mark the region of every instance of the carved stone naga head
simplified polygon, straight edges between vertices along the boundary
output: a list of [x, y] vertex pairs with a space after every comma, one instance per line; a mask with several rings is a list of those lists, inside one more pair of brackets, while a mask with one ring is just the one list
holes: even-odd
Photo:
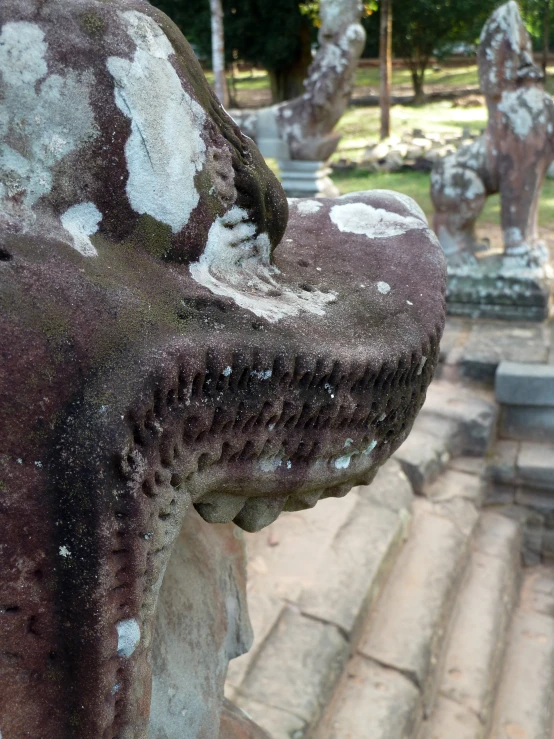
[[543, 79], [542, 70], [534, 64], [531, 38], [524, 25], [517, 2], [511, 0], [492, 13], [482, 30], [478, 52], [479, 77], [481, 89], [488, 98], [498, 99], [504, 91], [514, 90], [526, 83], [535, 84]]
[[[292, 201], [289, 214], [283, 192], [250, 140], [241, 133], [215, 99], [184, 37], [164, 15], [141, 0], [4, 0], [0, 6], [0, 254], [0, 731], [4, 739], [27, 736], [49, 739], [144, 739], [148, 734], [152, 673], [157, 704], [169, 723], [150, 737], [216, 736], [213, 727], [194, 729], [171, 689], [158, 690], [179, 641], [158, 645], [165, 658], [152, 658], [152, 633], [160, 608], [158, 596], [171, 553], [172, 578], [195, 559], [196, 589], [183, 593], [180, 618], [166, 608], [164, 618], [173, 634], [195, 633], [206, 558], [219, 556], [220, 589], [232, 588], [224, 562], [235, 557], [231, 536], [215, 534], [219, 549], [195, 547], [195, 531], [237, 531], [208, 525], [232, 522], [251, 532], [271, 523], [280, 513], [313, 506], [320, 498], [343, 495], [355, 484], [371, 481], [378, 468], [406, 438], [433, 374], [444, 320], [445, 259], [418, 206], [405, 196], [378, 191], [329, 200]], [[202, 652], [214, 638], [211, 631], [183, 678], [200, 706], [221, 689], [221, 676], [201, 675]], [[241, 650], [226, 637], [220, 649], [230, 658]]]

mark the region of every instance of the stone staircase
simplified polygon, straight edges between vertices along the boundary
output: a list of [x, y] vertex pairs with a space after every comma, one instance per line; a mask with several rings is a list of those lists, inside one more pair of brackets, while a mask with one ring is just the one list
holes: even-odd
[[499, 451], [491, 452], [498, 414], [489, 394], [435, 381], [410, 437], [379, 473], [372, 486], [355, 488], [344, 500], [324, 500], [312, 511], [287, 514], [261, 533], [247, 536], [249, 552], [249, 603], [256, 638], [252, 651], [230, 664], [226, 694], [277, 739], [554, 739], [554, 567], [542, 564], [522, 570], [520, 554], [526, 521], [504, 502], [497, 509], [482, 508], [484, 496], [490, 495], [490, 475]]

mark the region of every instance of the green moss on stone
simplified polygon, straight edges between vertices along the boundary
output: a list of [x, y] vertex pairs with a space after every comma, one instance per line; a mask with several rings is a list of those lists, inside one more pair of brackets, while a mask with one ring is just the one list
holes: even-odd
[[99, 15], [93, 11], [89, 11], [81, 14], [80, 17], [81, 28], [91, 37], [95, 38], [96, 37], [103, 36], [106, 26], [104, 19]]
[[141, 247], [146, 251], [156, 257], [161, 258], [165, 257], [171, 249], [171, 240], [172, 232], [170, 226], [159, 221], [147, 214], [143, 214], [138, 219], [134, 230], [131, 239], [137, 247]]

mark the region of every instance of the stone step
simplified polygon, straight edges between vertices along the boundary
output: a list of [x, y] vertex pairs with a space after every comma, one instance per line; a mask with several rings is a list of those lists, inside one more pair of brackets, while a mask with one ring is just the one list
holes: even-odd
[[554, 443], [544, 444], [525, 442], [521, 442], [516, 464], [516, 474], [520, 485], [545, 490], [554, 493]]
[[503, 437], [525, 441], [554, 442], [554, 363], [533, 363], [523, 354], [527, 362], [503, 362], [499, 365], [495, 379], [495, 388], [496, 400], [501, 406], [500, 422], [499, 427]]
[[542, 590], [548, 590], [545, 583], [550, 582], [550, 594], [544, 598], [544, 593], [537, 592], [536, 570], [525, 571], [520, 602], [511, 626], [505, 660], [495, 708], [493, 725], [488, 739], [511, 739], [519, 737], [534, 739], [552, 739], [554, 723], [554, 622], [551, 611], [554, 588], [554, 568], [542, 568]]
[[396, 670], [383, 666], [356, 653], [349, 662], [342, 679], [341, 684], [326, 712], [325, 716], [313, 735], [313, 739], [397, 739], [411, 737], [421, 722], [421, 707], [418, 689], [410, 679]]
[[503, 361], [498, 367], [495, 378], [495, 393], [497, 402], [506, 405], [554, 407], [554, 364], [511, 362]]
[[436, 480], [453, 458], [462, 455], [484, 455], [491, 445], [495, 432], [497, 411], [488, 394], [472, 391], [462, 386], [435, 380], [430, 386], [424, 406], [414, 424], [413, 431], [404, 443], [394, 454], [394, 458], [400, 462], [416, 493], [421, 494], [426, 487]]
[[414, 505], [414, 518], [409, 539], [399, 555], [381, 595], [368, 617], [355, 653], [348, 663], [332, 700], [319, 724], [310, 735], [317, 739], [403, 739], [416, 736], [421, 720], [432, 704], [435, 691], [436, 666], [451, 616], [456, 595], [468, 561], [472, 531], [478, 514], [472, 503], [466, 500], [433, 503], [426, 500], [418, 500]]
[[259, 723], [275, 739], [288, 739], [292, 736], [302, 736], [328, 702], [338, 679], [349, 657], [361, 623], [380, 592], [387, 575], [404, 543], [410, 523], [413, 498], [411, 487], [399, 464], [390, 460], [379, 472], [372, 485], [356, 488], [343, 500], [323, 500], [314, 510], [285, 514], [266, 530], [247, 537], [249, 553], [249, 605], [256, 638], [253, 651], [230, 664], [226, 694]]
[[454, 453], [458, 455], [483, 455], [489, 448], [495, 433], [497, 417], [497, 410], [492, 393], [467, 387], [461, 384], [456, 384], [439, 380], [432, 383], [427, 392], [426, 400], [417, 422], [423, 417], [444, 418], [455, 422], [458, 427], [458, 446]]
[[452, 327], [446, 331], [451, 346], [450, 357], [446, 357], [446, 364], [456, 365], [460, 376], [493, 386], [498, 366], [505, 362], [513, 363], [525, 358], [526, 362], [536, 364], [547, 363], [551, 342], [548, 322], [536, 323], [481, 319], [477, 321], [452, 323]]
[[373, 612], [358, 646], [358, 653], [378, 663], [397, 670], [411, 679], [421, 692], [425, 705], [433, 698], [435, 664], [439, 656], [459, 586], [468, 561], [470, 530], [465, 529], [466, 521], [458, 522], [455, 512], [442, 508], [441, 504], [429, 505], [424, 501], [417, 501], [412, 535], [399, 556], [387, 585]]
[[451, 633], [445, 652], [439, 677], [439, 699], [431, 717], [423, 726], [419, 739], [482, 739], [486, 737], [505, 647], [507, 631], [518, 592], [521, 533], [517, 523], [495, 513], [485, 512], [481, 517], [473, 542], [469, 571], [458, 597], [457, 606], [451, 626]]
[[496, 443], [494, 450], [488, 462], [485, 475], [491, 489], [491, 497], [495, 494], [494, 488], [502, 488], [508, 486], [519, 488], [528, 488], [554, 493], [554, 443], [548, 442], [541, 443], [524, 441], [520, 442], [508, 440], [501, 440]]

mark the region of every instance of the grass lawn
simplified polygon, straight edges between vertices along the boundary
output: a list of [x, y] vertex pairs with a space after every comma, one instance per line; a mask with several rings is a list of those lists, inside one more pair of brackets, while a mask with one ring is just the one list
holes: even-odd
[[[391, 109], [392, 133], [399, 136], [416, 128], [445, 135], [457, 133], [466, 127], [473, 134], [478, 134], [486, 126], [487, 112], [485, 107], [471, 108], [454, 108], [450, 102], [429, 103], [423, 107], [395, 106]], [[430, 179], [428, 174], [415, 172], [385, 173], [369, 173], [355, 169], [349, 172], [333, 174], [333, 180], [342, 193], [368, 189], [390, 189], [405, 193], [417, 201], [429, 218], [433, 211], [429, 193]], [[379, 140], [379, 109], [371, 107], [365, 108], [350, 108], [336, 127], [344, 136], [333, 159], [347, 158], [353, 160], [361, 158], [365, 149]], [[542, 227], [554, 230], [554, 180], [546, 180], [542, 193], [539, 209], [539, 222]], [[485, 223], [500, 224], [500, 208], [499, 195], [488, 199], [480, 220]]]
[[[355, 170], [345, 174], [334, 174], [332, 179], [342, 194], [369, 189], [389, 189], [404, 193], [415, 199], [430, 219], [433, 209], [430, 197], [430, 179], [428, 174], [416, 172], [386, 173], [366, 173]], [[544, 186], [539, 207], [539, 224], [546, 229], [554, 230], [554, 180], [547, 179]], [[480, 222], [496, 224], [500, 224], [500, 204], [499, 195], [488, 198]]]
[[[426, 72], [425, 82], [429, 85], [437, 85], [454, 86], [463, 88], [478, 85], [477, 64], [469, 64], [465, 67], [445, 68], [435, 71], [430, 67]], [[359, 67], [356, 74], [356, 86], [369, 86], [373, 88], [378, 88], [380, 83], [379, 69], [375, 67]], [[399, 87], [411, 86], [412, 82], [411, 74], [408, 69], [393, 69], [392, 82], [393, 89]]]
[[[485, 128], [487, 120], [487, 112], [485, 107], [471, 108], [461, 108], [453, 107], [451, 102], [446, 101], [427, 104], [419, 107], [395, 105], [391, 110], [392, 133], [399, 136], [407, 132], [411, 133], [414, 129], [445, 134], [459, 134], [465, 127], [473, 134], [478, 134]], [[353, 107], [348, 110], [342, 118], [336, 128], [343, 136], [338, 150], [333, 157], [334, 161], [344, 157], [352, 159], [360, 158], [367, 147], [376, 144], [379, 139], [380, 116], [379, 107]]]
[[[446, 67], [440, 68], [440, 63], [436, 72], [430, 66], [426, 73], [425, 82], [427, 86], [439, 87], [466, 88], [478, 85], [477, 64], [469, 64], [463, 67]], [[250, 71], [238, 72], [234, 77], [236, 89], [240, 91], [270, 89], [270, 84], [267, 72], [261, 69], [254, 69]], [[358, 67], [355, 85], [361, 87], [370, 87], [377, 91], [379, 87], [379, 67]], [[397, 89], [411, 87], [411, 72], [407, 69], [393, 69], [392, 80], [393, 93]], [[554, 94], [554, 67], [548, 67], [547, 72], [547, 80], [546, 87], [550, 94]], [[204, 70], [208, 81], [213, 85], [213, 76], [212, 72]], [[228, 80], [231, 84], [231, 76]]]
[[[467, 108], [454, 107], [450, 101], [428, 103], [420, 107], [395, 105], [391, 108], [392, 130], [394, 135], [400, 136], [415, 129], [444, 135], [457, 134], [467, 128], [471, 134], [477, 135], [485, 128], [487, 121], [487, 111], [484, 106]], [[342, 193], [368, 189], [393, 189], [413, 197], [420, 205], [428, 217], [433, 214], [429, 191], [429, 175], [415, 172], [389, 173], [369, 173], [358, 170], [353, 171], [333, 174], [333, 180]], [[351, 107], [342, 118], [337, 127], [343, 137], [333, 160], [345, 158], [355, 161], [361, 159], [366, 148], [377, 143], [379, 139], [379, 107]], [[427, 84], [457, 87], [466, 87], [478, 84], [476, 64], [464, 67], [444, 68], [436, 72], [429, 70], [427, 76]], [[542, 193], [539, 211], [539, 222], [542, 228], [554, 231], [554, 180], [547, 180]], [[241, 73], [234, 79], [238, 90], [260, 90], [269, 87], [268, 75], [260, 69]], [[489, 198], [480, 219], [482, 223], [498, 226], [500, 217], [499, 195]], [[358, 68], [356, 85], [379, 88], [379, 69], [369, 68]], [[409, 70], [393, 70], [393, 87], [409, 85], [411, 81]], [[550, 67], [547, 88], [550, 93], [554, 94], [554, 67]], [[276, 171], [276, 162], [269, 161], [270, 167]]]

